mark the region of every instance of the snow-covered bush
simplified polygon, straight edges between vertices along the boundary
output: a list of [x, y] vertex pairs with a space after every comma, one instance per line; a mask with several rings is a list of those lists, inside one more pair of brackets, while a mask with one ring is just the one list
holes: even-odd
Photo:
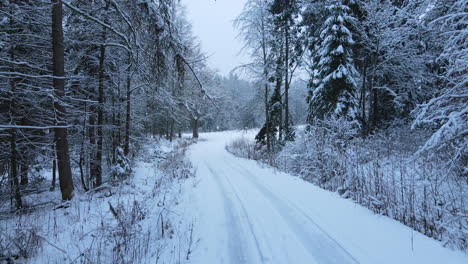
[[[414, 159], [414, 154], [421, 146], [421, 142], [426, 142], [431, 136], [431, 131], [421, 130], [411, 130], [408, 124], [401, 123], [384, 131], [380, 131], [366, 138], [357, 137], [358, 132], [354, 123], [347, 122], [343, 120], [327, 120], [323, 125], [314, 126], [297, 133], [296, 141], [287, 143], [280, 152], [276, 154], [274, 163], [264, 159], [258, 159], [282, 170], [296, 175], [325, 189], [335, 192], [343, 198], [351, 199], [377, 213], [391, 217], [420, 232], [441, 241], [448, 246], [464, 250], [468, 249], [468, 220], [466, 200], [467, 181], [445, 166], [448, 154], [430, 155], [420, 155]], [[256, 150], [246, 143], [247, 139], [240, 139], [229, 145], [230, 152], [245, 158], [255, 157], [261, 153], [248, 153]]]
[[[7, 205], [0, 204], [0, 221], [2, 228], [0, 232], [0, 263], [140, 263], [181, 263], [188, 258], [194, 247], [193, 242], [193, 220], [183, 213], [179, 214], [177, 206], [184, 201], [182, 197], [185, 184], [184, 178], [194, 174], [194, 169], [185, 156], [185, 149], [190, 142], [180, 142], [172, 144], [164, 140], [158, 141], [141, 139], [142, 149], [135, 158], [132, 167], [133, 172], [124, 179], [126, 184], [104, 185], [87, 192], [76, 191], [74, 200], [64, 203], [60, 200], [58, 190], [49, 192], [50, 182], [46, 182], [46, 187], [40, 192], [24, 192], [23, 201], [29, 206], [12, 214]], [[118, 178], [130, 172], [130, 164], [120, 148], [116, 150], [116, 163], [114, 168]], [[155, 152], [161, 150], [159, 158], [146, 154]]]
[[236, 139], [229, 143], [226, 147], [227, 150], [237, 156], [255, 160], [257, 160], [256, 156], [258, 153], [255, 149], [255, 143], [245, 137], [241, 137]]
[[115, 163], [113, 164], [111, 169], [113, 178], [115, 180], [120, 180], [127, 177], [131, 172], [130, 162], [129, 161], [127, 157], [125, 156], [124, 151], [121, 147], [117, 147], [115, 151]]
[[139, 202], [135, 200], [130, 204], [126, 204], [120, 203], [115, 207], [109, 202], [109, 208], [112, 214], [117, 221], [117, 224], [110, 229], [109, 235], [113, 244], [113, 263], [129, 263], [142, 261], [142, 258], [148, 254], [150, 244], [147, 238], [151, 236], [151, 230], [145, 230], [140, 223], [146, 216], [148, 209], [141, 206]]
[[311, 127], [299, 134], [295, 143], [286, 144], [282, 151], [277, 155], [276, 162], [279, 167], [287, 171], [300, 175], [305, 179], [318, 185], [323, 188], [330, 190], [335, 190], [348, 184], [346, 180], [338, 176], [342, 175], [346, 173], [345, 166], [346, 147], [348, 140], [356, 136], [358, 132], [356, 128], [355, 122], [349, 122], [342, 118], [337, 119], [331, 119]]
[[176, 179], [186, 179], [194, 176], [194, 169], [192, 163], [187, 159], [186, 154], [187, 149], [191, 142], [190, 140], [180, 140], [171, 152], [167, 153], [163, 161], [159, 164], [159, 168], [162, 170], [166, 177], [164, 177], [171, 180]]
[[18, 228], [9, 233], [0, 232], [0, 263], [17, 263], [14, 261], [20, 261], [23, 259], [27, 259], [35, 255], [41, 246], [42, 240], [38, 233], [38, 230], [35, 228], [24, 228], [20, 229]]
[[345, 123], [340, 123], [344, 126], [338, 130], [321, 127], [310, 128], [298, 137], [297, 141], [286, 145], [277, 157], [277, 166], [281, 169], [293, 173], [330, 191], [335, 191], [344, 198], [349, 198], [377, 213], [389, 216], [429, 236], [442, 241], [447, 245], [464, 250], [468, 248], [468, 216], [466, 212], [466, 182], [444, 166], [444, 157], [427, 155], [414, 159], [413, 153], [419, 148], [418, 142], [424, 142], [430, 135], [425, 131], [415, 131], [411, 134], [408, 127], [390, 129], [372, 136], [366, 139], [349, 137], [354, 133]]
[[225, 147], [227, 151], [235, 155], [236, 156], [245, 158], [260, 161], [269, 164], [273, 166], [276, 161], [276, 153], [271, 153], [267, 151], [267, 146], [261, 144], [257, 144], [252, 140], [250, 140], [244, 136], [233, 140]]

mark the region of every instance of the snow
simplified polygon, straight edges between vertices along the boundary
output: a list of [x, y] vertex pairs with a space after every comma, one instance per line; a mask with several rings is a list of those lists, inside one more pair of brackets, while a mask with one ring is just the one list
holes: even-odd
[[[134, 166], [134, 174], [125, 184], [95, 193], [77, 194], [68, 208], [38, 210], [22, 216], [0, 221], [3, 236], [17, 229], [36, 232], [42, 245], [36, 257], [28, 258], [27, 263], [67, 263], [86, 259], [98, 263], [112, 263], [123, 259], [143, 263], [192, 263], [196, 264], [217, 263], [308, 263], [364, 263], [403, 263], [468, 263], [468, 257], [463, 253], [444, 248], [441, 243], [425, 236], [387, 217], [375, 214], [363, 207], [293, 176], [278, 171], [254, 161], [236, 157], [226, 151], [225, 146], [242, 135], [253, 140], [256, 130], [201, 134], [201, 139], [186, 152], [196, 168], [197, 176], [175, 181], [157, 165], [163, 156], [168, 157], [174, 147], [168, 143], [163, 145], [151, 144]], [[125, 237], [130, 242], [123, 256], [113, 254], [113, 249], [119, 245], [122, 219], [130, 235]], [[52, 193], [43, 193], [33, 199], [38, 200], [60, 195], [57, 191]], [[110, 204], [120, 212], [120, 221], [111, 213]], [[161, 233], [161, 215], [164, 219], [165, 237]], [[128, 217], [135, 214], [143, 216], [133, 219]]]
[[[377, 215], [351, 201], [340, 198], [336, 193], [328, 192], [298, 178], [261, 165], [257, 162], [236, 157], [228, 153], [225, 149], [226, 144], [246, 133], [238, 131], [202, 134], [199, 142], [190, 149], [189, 156], [197, 169], [198, 185], [190, 195], [190, 207], [197, 221], [196, 233], [201, 239], [190, 263], [349, 263], [468, 263], [468, 257], [462, 253], [445, 248], [440, 243], [417, 232], [387, 217]], [[251, 138], [255, 136], [253, 132], [246, 135]]]
[[342, 54], [344, 53], [344, 49], [342, 45], [339, 45], [332, 53], [336, 55]]
[[[53, 204], [59, 202], [60, 191], [45, 192], [27, 197], [27, 201], [33, 200], [35, 205], [41, 200], [50, 201], [52, 196], [58, 198], [43, 206], [23, 215], [0, 218], [0, 241], [12, 239], [20, 229], [27, 234], [34, 233], [39, 245], [35, 253], [33, 244], [26, 248], [31, 256], [27, 260], [20, 259], [18, 263], [159, 263], [182, 263], [191, 247], [190, 234], [194, 219], [186, 216], [186, 209], [181, 202], [186, 200], [185, 193], [189, 193], [193, 186], [194, 178], [182, 179], [171, 178], [160, 166], [157, 155], [161, 152], [165, 155], [174, 150], [176, 143], [150, 141], [145, 143], [146, 147], [143, 154], [135, 162], [133, 175], [118, 185], [104, 185], [101, 191], [82, 193], [76, 191], [73, 199], [66, 208], [59, 208]], [[3, 248], [0, 254], [15, 254]], [[15, 237], [15, 242], [21, 244], [22, 240]], [[113, 213], [111, 207], [119, 214], [117, 218]], [[163, 226], [166, 234], [162, 235], [161, 226]]]

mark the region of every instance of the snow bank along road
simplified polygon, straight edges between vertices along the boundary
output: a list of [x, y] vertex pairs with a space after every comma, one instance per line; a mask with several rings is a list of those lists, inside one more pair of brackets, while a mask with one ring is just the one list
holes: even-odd
[[234, 138], [241, 136], [242, 132], [221, 132], [217, 133], [202, 134], [200, 142], [191, 147], [190, 157], [197, 169], [197, 175], [200, 181], [191, 196], [189, 206], [194, 210], [197, 221], [196, 228], [200, 241], [192, 258], [193, 263], [207, 264], [230, 263], [234, 264], [249, 263], [313, 264], [382, 263], [451, 263], [468, 263], [468, 258], [465, 254], [442, 247], [440, 243], [415, 232], [403, 225], [386, 217], [377, 215], [351, 201], [340, 198], [335, 194], [320, 189], [298, 178], [263, 167], [256, 162], [235, 157], [225, 150], [225, 145]]

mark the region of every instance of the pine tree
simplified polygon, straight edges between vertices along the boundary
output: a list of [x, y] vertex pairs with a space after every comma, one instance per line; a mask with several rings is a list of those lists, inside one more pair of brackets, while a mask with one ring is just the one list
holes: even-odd
[[329, 14], [325, 22], [319, 37], [320, 39], [316, 52], [316, 58], [313, 77], [309, 84], [310, 92], [308, 120], [310, 124], [316, 119], [323, 119], [329, 116], [344, 117], [348, 119], [354, 119], [356, 110], [355, 95], [357, 85], [355, 78], [357, 74], [354, 64], [352, 54], [352, 50], [354, 43], [351, 32], [349, 29], [355, 18], [349, 15], [350, 9], [344, 0], [332, 0], [326, 8]]

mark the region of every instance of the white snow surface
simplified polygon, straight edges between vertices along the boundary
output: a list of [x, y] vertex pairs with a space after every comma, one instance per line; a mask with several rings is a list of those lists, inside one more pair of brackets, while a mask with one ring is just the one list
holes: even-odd
[[[118, 185], [94, 194], [76, 192], [75, 196], [67, 208], [55, 210], [49, 207], [39, 208], [28, 214], [16, 216], [11, 216], [5, 219], [0, 218], [0, 235], [0, 239], [12, 237], [10, 233], [14, 234], [16, 230], [34, 230], [39, 237], [40, 246], [37, 254], [30, 252], [31, 258], [25, 259], [21, 258], [13, 263], [152, 263], [170, 264], [175, 263], [185, 263], [187, 252], [191, 246], [190, 237], [191, 227], [193, 223], [189, 216], [184, 214], [190, 207], [180, 206], [187, 200], [184, 194], [190, 195], [195, 178], [183, 179], [173, 179], [158, 167], [158, 157], [167, 155], [178, 143], [148, 141], [135, 162], [133, 175]], [[59, 200], [60, 194], [58, 186], [55, 192], [43, 192], [37, 195], [32, 195], [22, 198], [30, 204], [36, 204], [56, 198], [53, 202]], [[119, 223], [110, 211], [109, 203], [120, 212], [120, 220], [128, 224], [126, 230], [127, 236], [121, 235], [121, 229]], [[142, 217], [129, 225], [126, 220], [135, 212], [141, 211]], [[115, 250], [117, 244], [121, 244], [122, 258], [115, 258], [120, 256]], [[165, 235], [161, 235], [161, 220], [164, 216]], [[122, 243], [123, 238], [127, 239], [126, 252]], [[0, 248], [0, 257], [2, 253], [9, 253]], [[49, 172], [43, 176], [51, 176]], [[127, 209], [121, 212], [121, 208]]]
[[[246, 132], [201, 133], [201, 140], [190, 148], [189, 155], [197, 170], [198, 185], [189, 196], [188, 205], [197, 219], [196, 232], [200, 240], [190, 262], [195, 264], [220, 263], [293, 263], [297, 264], [328, 263], [371, 263], [375, 264], [394, 263], [451, 263], [468, 263], [468, 257], [463, 253], [444, 248], [441, 243], [414, 231], [396, 221], [384, 216], [378, 215], [351, 201], [339, 197], [336, 193], [328, 192], [298, 178], [262, 165], [257, 162], [236, 157], [224, 150], [226, 145]], [[248, 137], [254, 137], [253, 133], [248, 133]]]

